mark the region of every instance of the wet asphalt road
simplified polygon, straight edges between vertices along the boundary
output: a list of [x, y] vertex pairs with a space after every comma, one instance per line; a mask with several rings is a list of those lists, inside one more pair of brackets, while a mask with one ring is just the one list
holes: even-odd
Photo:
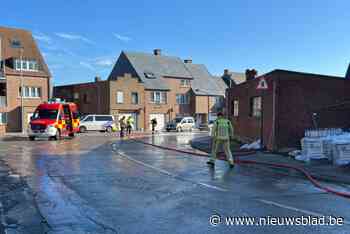
[[[0, 142], [0, 158], [8, 164], [16, 173], [20, 174], [35, 195], [35, 207], [46, 222], [48, 233], [213, 233], [350, 233], [350, 200], [325, 193], [315, 188], [307, 181], [299, 178], [284, 176], [262, 168], [237, 166], [232, 170], [222, 161], [218, 162], [215, 169], [208, 168], [204, 157], [196, 157], [159, 149], [130, 141], [118, 141], [109, 136], [97, 133], [80, 136], [72, 140], [54, 141], [14, 141]], [[231, 216], [272, 217], [331, 216], [345, 218], [346, 225], [338, 226], [228, 226], [222, 223], [214, 227], [209, 224], [209, 217], [217, 213], [222, 217]], [[184, 149], [189, 149], [188, 141], [199, 134], [186, 133], [178, 134], [174, 133], [142, 140], [158, 144], [174, 146]], [[344, 189], [341, 185], [327, 184], [340, 189]]]

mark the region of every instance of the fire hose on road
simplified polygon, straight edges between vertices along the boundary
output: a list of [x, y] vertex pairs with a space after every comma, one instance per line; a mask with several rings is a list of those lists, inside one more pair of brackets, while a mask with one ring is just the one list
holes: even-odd
[[[278, 168], [282, 168], [295, 170], [301, 173], [316, 187], [328, 193], [329, 193], [346, 198], [350, 198], [350, 193], [338, 191], [334, 189], [324, 186], [307, 172], [306, 170], [300, 167], [283, 164], [270, 163], [254, 161], [255, 160], [242, 160], [238, 158], [235, 158], [235, 162], [239, 164], [253, 164], [271, 167]], [[192, 152], [164, 146], [154, 144], [135, 139], [132, 139], [133, 141], [146, 145], [166, 150], [198, 156], [206, 157], [210, 156], [208, 154]], [[248, 156], [256, 153], [256, 151], [234, 151], [233, 154], [237, 157], [246, 156]]]

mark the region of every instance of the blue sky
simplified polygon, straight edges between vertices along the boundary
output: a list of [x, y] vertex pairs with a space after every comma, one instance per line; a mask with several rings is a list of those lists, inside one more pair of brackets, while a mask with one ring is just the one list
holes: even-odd
[[0, 25], [4, 26], [24, 28], [32, 31], [53, 74], [55, 85], [92, 81], [96, 74], [105, 79], [111, 70], [114, 63], [122, 50], [150, 52], [155, 48], [161, 48], [163, 54], [174, 55], [184, 58], [192, 58], [194, 63], [204, 63], [212, 74], [222, 74], [225, 68], [239, 72], [249, 68], [255, 68], [261, 74], [277, 68], [334, 75], [344, 76], [350, 59], [350, 33], [348, 29], [350, 21], [350, 2], [345, 0], [329, 1], [304, 0], [284, 1], [279, 0], [267, 1], [228, 0], [216, 1], [192, 1], [188, 0], [168, 1], [161, 0], [147, 1], [140, 0], [118, 1], [93, 0], [51, 1], [38, 0], [34, 1], [6, 1], [1, 3]]

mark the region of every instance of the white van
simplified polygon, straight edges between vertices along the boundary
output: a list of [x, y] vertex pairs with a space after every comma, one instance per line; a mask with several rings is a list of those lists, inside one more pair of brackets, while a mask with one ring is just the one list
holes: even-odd
[[113, 132], [116, 127], [114, 116], [110, 115], [87, 115], [83, 117], [82, 116], [80, 123], [80, 129], [79, 127], [80, 132], [93, 131], [102, 131]]
[[178, 131], [183, 131], [187, 130], [188, 131], [192, 131], [195, 127], [195, 121], [193, 117], [178, 117], [168, 123], [166, 127], [166, 129], [168, 132], [172, 130]]

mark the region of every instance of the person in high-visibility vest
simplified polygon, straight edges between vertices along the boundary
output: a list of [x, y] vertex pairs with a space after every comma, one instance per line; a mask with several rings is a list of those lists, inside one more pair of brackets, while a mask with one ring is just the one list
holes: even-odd
[[126, 126], [125, 120], [125, 116], [124, 116], [119, 120], [120, 130], [120, 137], [122, 138], [124, 137], [124, 133]]
[[134, 123], [134, 118], [133, 120], [132, 116], [129, 116], [127, 119], [127, 134], [130, 135], [131, 135], [132, 128]]
[[223, 148], [227, 158], [227, 160], [231, 168], [235, 167], [234, 166], [234, 162], [230, 147], [230, 138], [233, 137], [233, 128], [231, 123], [229, 119], [224, 118], [223, 113], [222, 114], [221, 112], [217, 114], [217, 119], [214, 123], [214, 127], [213, 125], [211, 136], [212, 134], [212, 150], [211, 157], [207, 164], [211, 166], [215, 166], [216, 155], [220, 145], [223, 145]]

